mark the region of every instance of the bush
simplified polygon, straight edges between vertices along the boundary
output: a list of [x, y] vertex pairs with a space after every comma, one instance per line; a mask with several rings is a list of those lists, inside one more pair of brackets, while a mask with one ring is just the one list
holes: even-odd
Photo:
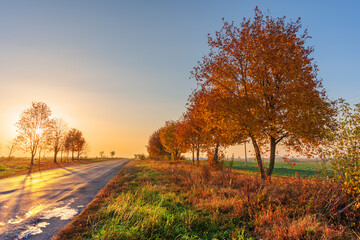
[[[347, 103], [340, 99], [340, 114], [337, 128], [327, 132], [327, 140], [324, 144], [324, 146], [321, 151], [321, 155], [324, 160], [331, 162], [331, 171], [328, 172], [330, 179], [343, 183], [346, 187], [346, 192], [355, 196], [360, 194], [360, 104], [357, 104], [352, 107]], [[360, 207], [359, 203], [356, 207]]]
[[145, 155], [143, 154], [135, 154], [134, 156], [135, 160], [144, 160], [145, 159]]

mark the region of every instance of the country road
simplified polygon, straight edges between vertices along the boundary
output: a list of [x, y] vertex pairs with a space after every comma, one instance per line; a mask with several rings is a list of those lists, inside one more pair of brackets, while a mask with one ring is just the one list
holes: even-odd
[[116, 174], [122, 168], [131, 160], [122, 158], [121, 160], [112, 160], [59, 168], [4, 179], [0, 179], [0, 239], [50, 239], [54, 234], [58, 230], [64, 226], [75, 216], [95, 197], [99, 190], [105, 186]]

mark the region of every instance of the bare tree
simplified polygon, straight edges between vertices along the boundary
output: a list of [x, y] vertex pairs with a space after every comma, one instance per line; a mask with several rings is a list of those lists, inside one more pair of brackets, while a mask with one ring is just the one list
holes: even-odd
[[104, 151], [100, 151], [99, 154], [100, 154], [100, 158], [105, 158], [105, 156]]
[[43, 154], [43, 158], [45, 157], [46, 153], [47, 150], [48, 152], [51, 148], [52, 136], [52, 132], [51, 132], [52, 126], [50, 126], [51, 129], [50, 129], [48, 134], [44, 135], [40, 142], [39, 140], [38, 149], [38, 162], [40, 166], [41, 153]]
[[11, 141], [9, 147], [8, 145], [9, 153], [8, 158], [10, 158], [15, 151], [19, 149], [19, 143], [18, 138], [16, 138]]
[[67, 125], [65, 121], [63, 119], [59, 118], [54, 118], [53, 121], [53, 129], [52, 144], [54, 152], [54, 163], [58, 162], [57, 161], [57, 156], [59, 152], [62, 148], [62, 146], [64, 143], [63, 139], [65, 138], [65, 134], [67, 129]]
[[33, 165], [33, 161], [36, 154], [38, 150], [39, 146], [51, 133], [51, 119], [50, 121], [51, 112], [50, 108], [46, 104], [42, 102], [32, 102], [31, 107], [23, 112], [20, 117], [20, 120], [16, 123], [17, 131], [17, 140], [22, 148], [26, 151], [30, 151], [31, 155], [31, 165]]

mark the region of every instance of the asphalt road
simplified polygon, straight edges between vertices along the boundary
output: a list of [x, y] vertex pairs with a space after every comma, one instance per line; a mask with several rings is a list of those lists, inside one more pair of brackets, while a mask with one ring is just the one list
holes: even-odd
[[88, 164], [84, 164], [68, 167], [62, 167], [26, 175], [18, 176], [4, 179], [0, 179], [0, 239], [50, 239], [58, 230], [64, 226], [86, 206], [95, 197], [99, 190], [103, 188], [130, 159], [122, 159], [116, 160], [105, 161]]

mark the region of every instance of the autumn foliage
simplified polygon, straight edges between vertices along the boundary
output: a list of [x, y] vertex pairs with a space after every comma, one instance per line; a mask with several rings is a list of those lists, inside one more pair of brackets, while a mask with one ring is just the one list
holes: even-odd
[[165, 150], [165, 149], [161, 142], [160, 137], [160, 130], [156, 130], [149, 138], [147, 148], [148, 153], [150, 158], [153, 159], [158, 160], [163, 159], [166, 157], [167, 153]]
[[[336, 109], [333, 102], [328, 99], [321, 81], [317, 76], [318, 68], [311, 56], [314, 49], [306, 43], [310, 37], [306, 30], [302, 31], [301, 19], [294, 21], [285, 18], [276, 18], [265, 15], [256, 7], [254, 17], [242, 21], [238, 27], [235, 23], [223, 22], [223, 27], [213, 35], [209, 35], [208, 40], [210, 51], [198, 64], [194, 69], [191, 76], [198, 82], [198, 87], [189, 98], [187, 111], [180, 120], [180, 127], [172, 127], [172, 134], [164, 134], [169, 131], [159, 131], [165, 149], [175, 155], [184, 150], [192, 153], [193, 157], [201, 151], [208, 153], [208, 158], [211, 164], [217, 165], [221, 156], [221, 151], [229, 146], [247, 141], [251, 142], [253, 146], [257, 163], [262, 179], [272, 174], [275, 165], [276, 151], [278, 146], [310, 156], [316, 154], [316, 149], [324, 138], [326, 130], [334, 128]], [[263, 159], [263, 154], [268, 154], [270, 158], [269, 168], [265, 169]], [[170, 122], [166, 122], [164, 129], [170, 126]]]
[[[244, 19], [239, 27], [232, 23], [225, 22], [221, 30], [215, 33], [215, 36], [209, 36], [208, 42], [211, 49], [209, 54], [203, 58], [195, 68], [192, 74], [200, 85], [199, 92], [217, 96], [217, 101], [210, 97], [207, 99], [210, 107], [204, 109], [204, 114], [213, 115], [211, 125], [226, 130], [228, 125], [237, 126], [238, 137], [245, 137], [251, 140], [256, 154], [256, 158], [262, 178], [272, 174], [275, 161], [276, 148], [279, 144], [309, 154], [312, 147], [318, 145], [323, 136], [324, 129], [331, 127], [335, 111], [332, 103], [328, 99], [320, 81], [317, 77], [317, 67], [310, 55], [314, 48], [306, 46], [306, 41], [309, 37], [306, 31], [300, 33], [301, 25], [300, 18], [296, 21], [287, 21], [285, 17], [281, 18], [275, 18], [265, 15], [256, 7], [254, 19]], [[263, 167], [262, 153], [269, 152], [270, 158], [270, 164], [266, 173]], [[221, 104], [220, 108], [214, 109], [215, 104]]]

